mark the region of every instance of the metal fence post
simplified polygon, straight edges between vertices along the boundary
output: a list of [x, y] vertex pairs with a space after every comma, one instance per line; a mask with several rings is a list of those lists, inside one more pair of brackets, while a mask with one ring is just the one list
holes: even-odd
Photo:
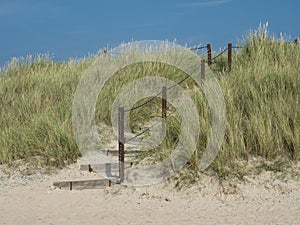
[[212, 64], [211, 51], [211, 45], [209, 44], [207, 44], [207, 53], [208, 61], [208, 65], [211, 65]]
[[124, 160], [124, 146], [125, 142], [124, 133], [124, 107], [119, 107], [119, 111], [118, 120], [119, 118], [118, 125], [118, 135], [119, 153], [119, 174], [120, 182], [121, 184], [124, 180]]
[[164, 85], [164, 87], [162, 87], [162, 130], [164, 134], [166, 130], [166, 126], [165, 122], [166, 122], [165, 120], [167, 116], [167, 89]]
[[164, 87], [162, 87], [162, 118], [165, 119], [167, 114], [166, 111], [167, 113], [167, 89], [164, 85]]
[[204, 81], [205, 79], [205, 60], [201, 60], [201, 80]]
[[228, 43], [228, 67], [229, 73], [231, 71], [232, 67], [232, 43]]

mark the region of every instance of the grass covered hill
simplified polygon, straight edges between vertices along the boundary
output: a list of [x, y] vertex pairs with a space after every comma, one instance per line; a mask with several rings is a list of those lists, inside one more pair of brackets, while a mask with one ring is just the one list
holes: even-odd
[[[299, 102], [300, 92], [300, 47], [268, 36], [265, 30], [257, 30], [248, 35], [245, 41], [246, 47], [234, 53], [231, 73], [226, 72], [221, 63], [211, 66], [217, 76], [226, 100], [227, 114], [227, 128], [224, 141], [218, 156], [209, 168], [221, 176], [232, 174], [240, 175], [241, 169], [237, 170], [237, 162], [255, 157], [261, 157], [266, 160], [285, 161], [300, 160], [300, 106]], [[61, 167], [73, 162], [81, 155], [76, 144], [72, 129], [72, 105], [77, 85], [84, 72], [93, 62], [93, 57], [78, 61], [72, 60], [62, 63], [54, 62], [48, 57], [37, 57], [36, 59], [14, 60], [2, 73], [0, 81], [0, 164], [12, 162], [20, 158], [33, 163], [41, 163], [46, 166]], [[169, 71], [167, 78], [176, 81], [184, 77], [183, 73], [159, 64], [150, 66], [145, 64], [127, 68], [120, 73], [131, 74], [133, 70], [137, 77], [121, 76], [125, 79], [110, 80], [106, 86], [107, 90], [101, 94], [110, 96], [106, 102], [97, 103], [96, 121], [109, 124], [110, 110], [109, 103], [113, 103], [113, 98], [124, 82], [128, 82], [132, 79], [150, 74], [146, 69], [150, 69]], [[195, 170], [201, 158], [201, 152], [205, 147], [209, 129], [209, 110], [200, 90], [192, 92], [194, 83], [190, 82], [181, 86], [187, 89], [199, 108], [201, 119], [200, 123], [202, 132], [197, 151], [193, 156], [188, 165], [189, 170]], [[179, 130], [178, 118], [170, 117], [167, 122], [169, 125], [167, 139], [160, 148], [167, 150], [153, 155], [154, 160], [161, 160], [168, 152], [168, 148], [172, 148], [177, 139], [176, 134]], [[132, 127], [135, 128], [140, 123], [149, 119], [149, 107], [132, 114]], [[148, 106], [156, 108], [155, 103]]]

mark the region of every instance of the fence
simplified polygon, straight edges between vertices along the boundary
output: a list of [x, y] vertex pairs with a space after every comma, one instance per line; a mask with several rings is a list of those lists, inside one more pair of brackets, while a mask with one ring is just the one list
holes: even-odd
[[[124, 133], [124, 114], [131, 111], [145, 106], [161, 95], [162, 100], [161, 107], [162, 118], [164, 121], [167, 117], [167, 91], [182, 83], [191, 77], [189, 75], [184, 78], [175, 84], [169, 87], [163, 87], [161, 91], [143, 103], [139, 105], [129, 109], [124, 109], [124, 107], [119, 107], [118, 118], [118, 141], [119, 163], [119, 175], [120, 183], [124, 182], [125, 172], [125, 144], [134, 139], [140, 136], [151, 129], [151, 128], [157, 124], [151, 126], [145, 129], [133, 137], [126, 140]], [[231, 71], [232, 67], [232, 50], [235, 49], [245, 48], [247, 46], [233, 46], [232, 43], [228, 43], [228, 46], [219, 53], [216, 56], [212, 57], [211, 45], [209, 43], [205, 46], [200, 47], [190, 48], [190, 50], [194, 50], [207, 49], [207, 63], [209, 66], [216, 62], [215, 60], [219, 57], [227, 52], [228, 71]], [[205, 60], [201, 60], [201, 80], [204, 81], [205, 79]], [[298, 40], [297, 39], [291, 43], [298, 44]]]
[[[195, 47], [189, 48], [190, 50], [195, 51], [201, 50], [203, 49], [207, 49], [207, 63], [209, 66], [217, 62], [215, 60], [227, 52], [227, 59], [228, 71], [229, 73], [232, 69], [232, 50], [235, 49], [241, 49], [247, 47], [245, 46], [235, 46], [231, 44], [233, 43], [228, 43], [228, 46], [225, 48], [219, 53], [216, 56], [212, 57], [212, 48], [210, 43], [209, 43], [205, 46]], [[290, 43], [298, 45], [299, 43], [299, 39], [296, 39], [291, 42], [287, 42]], [[104, 51], [105, 55], [107, 52], [106, 48]]]
[[[182, 83], [190, 78], [189, 74], [187, 76], [175, 84], [168, 87], [164, 86], [161, 91], [143, 103], [139, 105], [129, 109], [124, 109], [124, 107], [119, 107], [118, 118], [118, 141], [119, 163], [119, 176], [120, 182], [121, 184], [124, 180], [125, 174], [125, 144], [134, 139], [140, 136], [151, 129], [153, 127], [158, 124], [156, 124], [152, 125], [152, 126], [145, 129], [133, 137], [127, 140], [125, 139], [124, 130], [124, 117], [125, 113], [130, 112], [139, 108], [141, 108], [145, 106], [161, 95], [162, 100], [161, 104], [161, 108], [162, 118], [164, 120], [167, 118], [167, 91]], [[205, 77], [205, 60], [201, 60], [201, 80], [204, 81]], [[166, 124], [163, 121], [162, 125]]]
[[[208, 44], [205, 46], [190, 48], [189, 49], [194, 51], [196, 50], [207, 49], [207, 63], [209, 66], [217, 62], [215, 60], [227, 52], [227, 59], [228, 71], [230, 72], [232, 69], [232, 53], [233, 49], [241, 49], [246, 47], [246, 45], [244, 46], [235, 46], [231, 44], [233, 43], [228, 43], [228, 44], [227, 48], [225, 48], [219, 53], [216, 56], [212, 57], [212, 49], [211, 44]], [[289, 43], [298, 45], [300, 40], [296, 39], [291, 42], [286, 42]]]
[[227, 52], [227, 57], [228, 71], [230, 72], [232, 68], [232, 50], [234, 49], [238, 49], [246, 47], [244, 46], [233, 46], [232, 43], [228, 43], [228, 47], [223, 49], [221, 52], [216, 55], [217, 56], [212, 57], [212, 51], [211, 44], [207, 44], [206, 46], [191, 48], [189, 49], [195, 51], [195, 50], [206, 49], [207, 49], [207, 63], [209, 66], [217, 62], [215, 60]]

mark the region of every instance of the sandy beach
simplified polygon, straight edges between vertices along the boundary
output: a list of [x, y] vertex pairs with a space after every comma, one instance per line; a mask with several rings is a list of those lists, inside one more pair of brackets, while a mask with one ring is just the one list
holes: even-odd
[[19, 171], [9, 172], [1, 165], [0, 200], [0, 224], [93, 224], [300, 224], [300, 181], [292, 180], [287, 181], [278, 179], [275, 173], [269, 172], [264, 172], [256, 176], [245, 177], [244, 181], [225, 181], [221, 183], [214, 177], [203, 174], [195, 184], [189, 187], [178, 190], [175, 180], [147, 187], [138, 188], [115, 185], [102, 189], [71, 191], [58, 189], [52, 186], [54, 180], [63, 180], [75, 178], [97, 178], [98, 174], [79, 172], [78, 164], [74, 164], [51, 175], [40, 173], [25, 175]]

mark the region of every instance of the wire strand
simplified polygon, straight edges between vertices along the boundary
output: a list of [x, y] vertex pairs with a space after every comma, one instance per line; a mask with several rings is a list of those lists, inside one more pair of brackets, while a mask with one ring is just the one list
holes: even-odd
[[[158, 93], [149, 99], [145, 102], [141, 104], [130, 109], [128, 109], [124, 110], [124, 112], [128, 112], [134, 110], [135, 110], [144, 106], [151, 102], [162, 93], [160, 92], [158, 92]], [[172, 89], [173, 88], [178, 85], [179, 85], [189, 78], [190, 78], [190, 75], [187, 75], [187, 76], [178, 82], [166, 88], [168, 90]]]
[[212, 60], [214, 60], [224, 54], [228, 49], [229, 48], [225, 48], [224, 50], [220, 52], [217, 56], [213, 57]]
[[197, 47], [194, 47], [188, 48], [193, 51], [195, 50], [198, 50], [203, 49], [208, 47], [206, 46], [201, 46]]
[[232, 46], [232, 48], [237, 49], [245, 48], [247, 46]]
[[182, 83], [189, 78], [190, 78], [190, 75], [187, 75], [185, 78], [178, 82], [174, 84], [169, 87], [165, 88], [168, 90], [174, 88], [176, 86], [177, 86]]
[[161, 122], [158, 122], [149, 127], [145, 129], [133, 137], [128, 139], [128, 140], [125, 141], [125, 143], [127, 143], [135, 139], [148, 131], [155, 126]]
[[129, 109], [124, 110], [124, 112], [128, 112], [134, 110], [135, 110], [144, 106], [151, 102], [162, 93], [160, 92], [158, 93], [154, 96], [149, 99], [145, 102], [139, 105]]

